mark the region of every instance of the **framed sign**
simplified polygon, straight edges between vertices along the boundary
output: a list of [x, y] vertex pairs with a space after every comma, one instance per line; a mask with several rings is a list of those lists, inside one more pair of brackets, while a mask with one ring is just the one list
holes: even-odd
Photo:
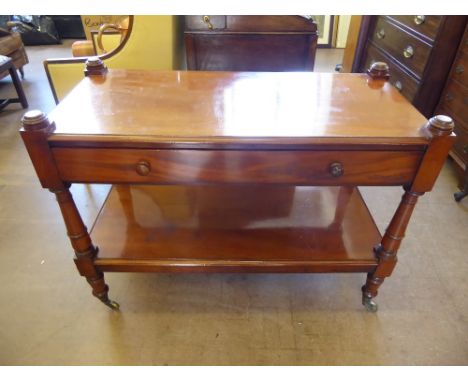
[[318, 47], [326, 48], [330, 48], [332, 45], [333, 28], [334, 20], [334, 15], [312, 15], [313, 20], [317, 23], [318, 33]]

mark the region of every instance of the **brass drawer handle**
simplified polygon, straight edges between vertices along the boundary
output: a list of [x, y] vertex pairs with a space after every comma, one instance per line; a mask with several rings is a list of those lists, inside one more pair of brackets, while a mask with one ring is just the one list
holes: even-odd
[[458, 65], [455, 70], [456, 73], [459, 74], [463, 73], [464, 72], [464, 68], [463, 65]]
[[379, 30], [376, 34], [377, 38], [379, 39], [383, 39], [385, 36], [385, 31], [383, 28]]
[[426, 19], [426, 16], [423, 15], [419, 15], [414, 17], [414, 22], [416, 25], [420, 25], [424, 23]]
[[329, 170], [330, 174], [334, 177], [339, 177], [343, 175], [344, 173], [344, 169], [343, 165], [339, 162], [335, 162], [331, 164], [330, 163]]
[[212, 30], [213, 28], [213, 26], [210, 21], [210, 17], [208, 15], [204, 15], [206, 16], [203, 16], [203, 23], [204, 21], [207, 25], [208, 29]]
[[401, 92], [403, 88], [403, 84], [398, 80], [394, 83], [395, 88], [400, 92]]
[[148, 175], [150, 172], [151, 168], [150, 164], [146, 161], [142, 160], [143, 161], [139, 161], [136, 166], [136, 171], [139, 175], [144, 176]]
[[414, 55], [414, 48], [410, 45], [409, 45], [403, 50], [403, 54], [405, 58], [412, 58]]
[[451, 93], [447, 93], [445, 99], [447, 100], [445, 101], [451, 102], [454, 98], [453, 94]]

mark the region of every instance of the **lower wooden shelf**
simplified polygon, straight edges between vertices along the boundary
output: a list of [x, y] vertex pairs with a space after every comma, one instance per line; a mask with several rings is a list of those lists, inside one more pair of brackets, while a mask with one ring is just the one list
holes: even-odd
[[377, 267], [377, 261], [372, 248], [381, 241], [381, 236], [357, 188], [341, 187], [240, 186], [135, 186], [119, 185], [113, 187], [91, 231], [93, 242], [100, 248], [94, 264], [102, 271], [159, 272], [231, 272], [371, 272]]

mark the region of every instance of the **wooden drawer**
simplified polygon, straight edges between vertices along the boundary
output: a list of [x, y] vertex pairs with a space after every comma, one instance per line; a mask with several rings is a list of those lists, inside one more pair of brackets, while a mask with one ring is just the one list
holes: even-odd
[[196, 16], [185, 16], [185, 23], [186, 29], [193, 30], [205, 31], [214, 30], [221, 30], [226, 28], [226, 16], [222, 15], [200, 15]]
[[414, 32], [419, 34], [429, 39], [430, 40], [434, 41], [437, 35], [438, 30], [442, 20], [442, 16], [438, 16], [432, 15], [433, 16], [424, 15], [426, 16], [406, 15], [391, 15], [390, 18], [399, 22], [409, 28]]
[[186, 45], [194, 48], [188, 53], [188, 70], [229, 71], [312, 71], [315, 55], [316, 36], [309, 34], [266, 33], [262, 34], [231, 34], [207, 33], [205, 34], [194, 34], [190, 37], [186, 35]]
[[[399, 185], [409, 182], [413, 179], [423, 153], [418, 151], [257, 151], [217, 150], [163, 150], [88, 148], [57, 148], [52, 149], [53, 154], [62, 180], [69, 182], [112, 183], [196, 184], [223, 183], [251, 183], [309, 185]], [[332, 174], [333, 163], [341, 165], [343, 170], [342, 174]]]
[[364, 67], [362, 68], [363, 72], [366, 68], [369, 68], [371, 64], [378, 61], [382, 61], [386, 62], [389, 66], [390, 72], [390, 83], [394, 85], [402, 94], [407, 99], [412, 102], [418, 90], [419, 86], [419, 82], [413, 77], [406, 73], [390, 60], [386, 55], [382, 53], [375, 47], [370, 43], [367, 50]]
[[[223, 16], [207, 16], [200, 15], [196, 16], [185, 16], [185, 31], [189, 33], [193, 31], [200, 31], [215, 30], [229, 32], [253, 33], [272, 32], [317, 32], [317, 24], [308, 18], [299, 16], [249, 16], [243, 15], [237, 16], [233, 15]], [[210, 22], [212, 26], [211, 30], [209, 27]]]
[[444, 91], [441, 101], [441, 106], [446, 109], [453, 113], [459, 119], [466, 121], [468, 120], [468, 87], [463, 86], [458, 82], [452, 79]]
[[375, 44], [397, 60], [401, 64], [407, 68], [419, 78], [422, 78], [432, 47], [428, 44], [408, 33], [384, 17], [379, 17], [371, 33], [370, 38]]
[[461, 51], [460, 52], [453, 66], [451, 74], [450, 73], [451, 78], [456, 80], [462, 84], [468, 87], [468, 51], [465, 52]]

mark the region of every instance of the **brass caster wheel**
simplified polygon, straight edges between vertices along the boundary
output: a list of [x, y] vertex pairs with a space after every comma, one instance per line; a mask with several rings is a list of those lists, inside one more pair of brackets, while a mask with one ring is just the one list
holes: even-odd
[[376, 302], [369, 298], [363, 298], [362, 303], [368, 312], [377, 312], [378, 308], [378, 304]]
[[463, 191], [459, 192], [454, 193], [454, 198], [456, 202], [460, 202], [468, 193], [467, 193]]
[[119, 310], [120, 306], [117, 302], [110, 300], [106, 300], [108, 301], [104, 301], [102, 302], [113, 310]]

